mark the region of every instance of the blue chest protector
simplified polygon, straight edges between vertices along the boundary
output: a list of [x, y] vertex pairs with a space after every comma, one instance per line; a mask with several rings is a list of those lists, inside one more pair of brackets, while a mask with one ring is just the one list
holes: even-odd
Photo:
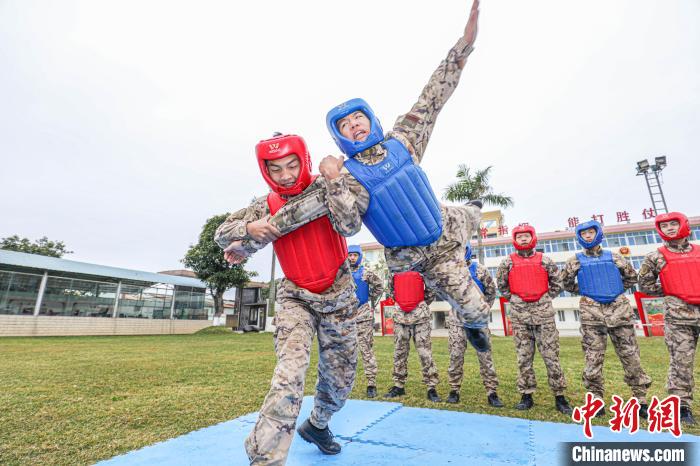
[[442, 222], [440, 206], [425, 174], [421, 168], [413, 162], [410, 154], [404, 145], [396, 139], [388, 139], [381, 144], [388, 152], [383, 161], [375, 165], [365, 165], [352, 158], [345, 161], [345, 166], [354, 177], [366, 188], [370, 195], [369, 207], [363, 216], [363, 221], [379, 243], [386, 247], [426, 246], [437, 240], [442, 232]]
[[356, 270], [357, 271], [352, 272], [353, 278], [355, 282], [356, 286], [356, 294], [361, 306], [369, 301], [369, 287], [367, 282], [362, 279], [364, 269], [363, 265]]
[[475, 283], [480, 289], [483, 294], [484, 291], [484, 286], [482, 282], [477, 278], [477, 263], [475, 262], [471, 262], [470, 266], [469, 264], [469, 269], [471, 276]]
[[612, 253], [604, 249], [600, 257], [590, 257], [582, 253], [577, 253], [577, 257], [581, 265], [577, 277], [579, 288], [579, 293], [601, 303], [606, 304], [613, 302], [617, 297], [624, 292], [624, 287], [620, 272], [614, 263]]

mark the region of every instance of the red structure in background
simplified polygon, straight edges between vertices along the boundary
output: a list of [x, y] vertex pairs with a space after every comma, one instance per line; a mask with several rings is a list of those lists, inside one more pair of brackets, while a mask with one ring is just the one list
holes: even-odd
[[643, 299], [660, 299], [660, 297], [652, 296], [636, 291], [634, 296], [645, 336], [664, 336], [664, 317], [662, 312], [648, 313], [643, 304]]
[[504, 336], [511, 336], [513, 335], [511, 322], [509, 317], [506, 311], [506, 303], [508, 303], [508, 300], [502, 296], [499, 299], [503, 324], [504, 332]]
[[390, 297], [385, 300], [380, 302], [381, 326], [382, 336], [389, 335], [393, 335], [394, 331], [394, 326], [393, 313], [395, 310], [395, 301]]

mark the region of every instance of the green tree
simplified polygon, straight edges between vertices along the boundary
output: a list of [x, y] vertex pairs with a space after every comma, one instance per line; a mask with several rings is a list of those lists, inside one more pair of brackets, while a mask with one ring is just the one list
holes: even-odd
[[61, 241], [51, 241], [45, 236], [33, 242], [27, 238], [21, 238], [17, 235], [13, 235], [0, 240], [0, 249], [41, 255], [60, 258], [64, 255], [74, 253], [71, 251], [67, 250], [65, 243]]
[[[514, 203], [511, 197], [501, 193], [494, 193], [493, 188], [489, 183], [491, 174], [492, 166], [486, 168], [481, 170], [475, 170], [473, 174], [468, 166], [464, 164], [460, 164], [457, 173], [457, 181], [449, 185], [446, 189], [443, 198], [449, 201], [456, 202], [462, 202], [479, 199], [486, 205], [503, 208], [512, 207]], [[484, 254], [482, 246], [482, 237], [479, 231], [477, 233], [479, 263], [484, 264]]]
[[184, 265], [194, 271], [198, 278], [206, 283], [214, 300], [215, 308], [215, 315], [220, 316], [224, 311], [223, 296], [226, 290], [243, 285], [258, 273], [244, 270], [243, 264], [231, 265], [225, 261], [222, 250], [214, 240], [214, 234], [216, 230], [227, 218], [229, 214], [221, 214], [208, 219], [204, 225], [197, 244], [191, 246], [182, 260]]

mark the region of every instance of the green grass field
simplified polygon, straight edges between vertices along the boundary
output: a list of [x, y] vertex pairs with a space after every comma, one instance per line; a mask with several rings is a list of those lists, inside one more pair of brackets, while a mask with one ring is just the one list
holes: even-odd
[[[184, 336], [0, 338], [0, 464], [40, 464], [44, 465], [87, 464], [258, 410], [268, 388], [275, 361], [271, 334], [234, 334], [208, 331], [201, 334]], [[456, 406], [444, 403], [434, 404], [426, 400], [417, 354], [411, 349], [407, 395], [400, 400], [407, 405], [567, 422], [566, 418], [553, 410], [553, 396], [547, 386], [545, 369], [540, 357], [535, 357], [539, 388], [535, 396], [536, 408], [524, 413], [511, 408], [520, 399], [515, 388], [517, 369], [514, 348], [510, 338], [493, 337], [494, 359], [501, 383], [499, 393], [506, 406], [502, 409], [489, 408], [478, 371], [478, 364], [472, 348], [467, 353], [461, 403]], [[650, 395], [665, 397], [664, 388], [668, 357], [662, 338], [640, 338], [643, 365], [654, 381]], [[580, 378], [583, 360], [579, 338], [561, 338], [561, 356], [569, 387], [568, 395], [574, 404], [581, 404], [585, 393]], [[378, 388], [381, 396], [391, 385], [392, 337], [377, 337], [374, 342], [379, 366]], [[607, 380], [606, 403], [613, 392], [627, 398], [632, 394], [623, 381], [623, 372], [610, 344], [605, 368]], [[441, 379], [439, 393], [445, 399], [449, 389], [446, 375], [449, 359], [446, 338], [434, 338], [433, 349]], [[305, 392], [312, 395], [316, 378], [317, 352], [313, 353]], [[365, 398], [365, 381], [360, 364], [352, 398]], [[698, 428], [686, 432], [700, 434]]]

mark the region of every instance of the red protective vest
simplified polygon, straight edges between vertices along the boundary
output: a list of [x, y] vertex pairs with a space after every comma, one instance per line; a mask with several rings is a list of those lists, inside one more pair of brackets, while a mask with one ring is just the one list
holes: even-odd
[[[339, 269], [348, 256], [345, 238], [336, 232], [332, 226], [327, 216], [323, 216], [281, 237], [273, 242], [274, 249], [286, 278], [298, 286], [314, 293], [321, 293], [328, 289], [334, 282]], [[288, 201], [272, 191], [267, 198], [268, 205], [272, 216]]]
[[424, 299], [424, 283], [422, 277], [418, 272], [412, 271], [400, 273], [394, 275], [394, 298], [400, 309], [407, 313], [415, 309]]
[[691, 251], [687, 253], [677, 253], [669, 251], [665, 246], [658, 249], [665, 259], [666, 265], [660, 270], [660, 281], [665, 294], [675, 296], [690, 304], [700, 305], [700, 247], [691, 244]]
[[510, 255], [513, 265], [509, 273], [508, 279], [511, 293], [518, 295], [524, 302], [536, 302], [549, 290], [548, 273], [542, 264], [543, 253], [537, 252], [529, 257], [523, 257], [514, 252]]

